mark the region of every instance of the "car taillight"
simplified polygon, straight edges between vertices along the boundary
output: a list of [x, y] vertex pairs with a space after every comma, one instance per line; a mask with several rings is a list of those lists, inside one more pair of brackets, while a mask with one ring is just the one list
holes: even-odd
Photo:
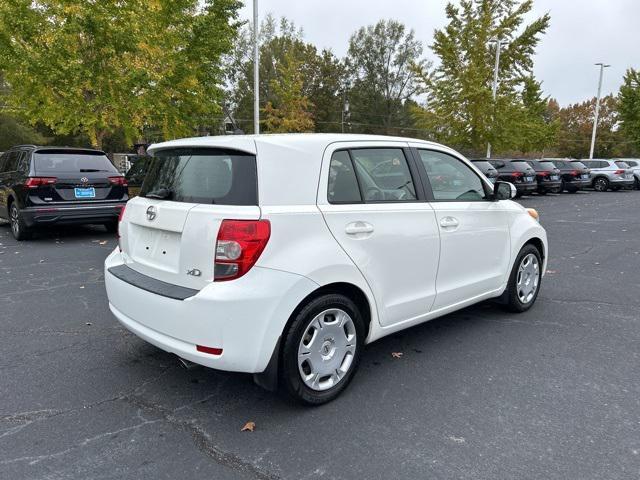
[[223, 220], [219, 229], [216, 243], [215, 256], [214, 281], [225, 281], [239, 278], [249, 271], [256, 262], [264, 249], [270, 237], [270, 222], [266, 220]]
[[25, 180], [24, 186], [28, 188], [36, 188], [40, 186], [52, 185], [57, 182], [57, 177], [30, 177]]
[[625, 172], [625, 170], [621, 169], [617, 170], [614, 173], [618, 175], [626, 173]]
[[543, 177], [546, 177], [550, 175], [550, 172], [546, 171], [542, 171], [544, 172], [540, 172], [539, 175]]
[[578, 176], [578, 174], [579, 174], [577, 170], [573, 170], [569, 172], [569, 175], [574, 176]]
[[128, 186], [127, 182], [124, 176], [114, 176], [108, 178], [109, 182], [113, 185], [118, 186]]

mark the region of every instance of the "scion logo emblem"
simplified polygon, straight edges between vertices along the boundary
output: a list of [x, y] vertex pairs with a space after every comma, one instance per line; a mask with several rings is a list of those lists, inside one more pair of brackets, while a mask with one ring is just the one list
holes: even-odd
[[83, 185], [87, 185], [89, 183], [89, 179], [86, 177], [82, 177], [80, 180], [80, 181]]
[[156, 208], [153, 206], [149, 206], [146, 212], [147, 219], [150, 221], [152, 221], [156, 218], [157, 214]]
[[203, 274], [202, 273], [199, 269], [194, 269], [196, 268], [192, 269], [187, 271], [187, 275], [199, 277]]

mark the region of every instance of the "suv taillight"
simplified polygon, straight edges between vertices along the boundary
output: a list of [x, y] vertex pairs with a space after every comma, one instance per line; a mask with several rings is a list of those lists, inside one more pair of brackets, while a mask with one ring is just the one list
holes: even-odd
[[57, 182], [57, 177], [30, 177], [25, 180], [24, 186], [28, 188], [36, 188], [40, 186], [52, 185]]
[[617, 175], [624, 174], [625, 172], [625, 170], [621, 169], [617, 170], [614, 173]]
[[115, 176], [111, 177], [108, 177], [109, 181], [112, 185], [125, 187], [128, 186], [127, 182], [124, 176]]
[[215, 254], [214, 281], [225, 281], [239, 278], [249, 271], [256, 262], [267, 244], [271, 232], [269, 220], [223, 220], [219, 229], [216, 243]]

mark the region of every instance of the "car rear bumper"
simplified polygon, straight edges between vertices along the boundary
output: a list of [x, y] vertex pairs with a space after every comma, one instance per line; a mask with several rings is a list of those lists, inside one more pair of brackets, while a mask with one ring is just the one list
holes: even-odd
[[518, 193], [524, 194], [529, 193], [535, 192], [538, 188], [538, 186], [537, 181], [536, 183], [518, 184], [519, 183], [514, 184]]
[[556, 190], [560, 188], [562, 184], [560, 180], [556, 181], [547, 181], [539, 182], [538, 185], [538, 191], [551, 191]]
[[127, 202], [125, 200], [120, 202], [111, 202], [107, 204], [89, 204], [37, 207], [29, 207], [21, 210], [21, 214], [25, 223], [28, 227], [41, 226], [56, 224], [97, 224], [102, 223], [117, 222], [121, 210]]
[[[265, 370], [289, 317], [299, 303], [319, 286], [305, 277], [290, 273], [255, 266], [244, 276], [234, 281], [213, 283], [182, 300], [132, 285], [108, 271], [123, 264], [121, 254], [116, 250], [105, 260], [105, 282], [110, 309], [122, 325], [139, 337], [165, 351], [170, 352], [192, 362], [220, 370], [251, 373], [260, 373]], [[220, 356], [197, 351], [197, 345], [222, 349]]]

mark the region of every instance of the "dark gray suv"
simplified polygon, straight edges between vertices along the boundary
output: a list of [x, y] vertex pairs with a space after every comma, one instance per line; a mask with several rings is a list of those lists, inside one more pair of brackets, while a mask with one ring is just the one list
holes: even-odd
[[128, 199], [126, 179], [116, 170], [103, 151], [61, 147], [40, 147], [33, 145], [24, 145], [11, 148], [0, 157], [0, 217], [10, 221], [13, 235], [18, 240], [28, 239], [36, 227], [58, 224], [103, 224], [110, 231], [116, 231], [119, 214]]

